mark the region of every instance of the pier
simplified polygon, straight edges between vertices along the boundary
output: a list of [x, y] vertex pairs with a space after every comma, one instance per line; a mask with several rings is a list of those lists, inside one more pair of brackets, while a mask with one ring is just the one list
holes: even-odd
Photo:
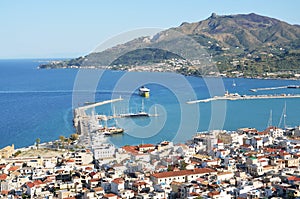
[[258, 88], [251, 89], [249, 90], [253, 92], [262, 91], [272, 90], [283, 89], [299, 89], [300, 87], [299, 85], [288, 85], [286, 86], [280, 86], [274, 87]]
[[186, 103], [189, 104], [204, 103], [213, 101], [222, 100], [245, 100], [262, 99], [274, 99], [291, 98], [300, 98], [300, 94], [290, 94], [272, 95], [240, 95], [236, 93], [234, 94], [228, 94], [228, 93], [223, 96], [217, 96], [210, 98], [197, 100], [189, 101]]
[[284, 89], [289, 87], [287, 86], [281, 86], [279, 87], [275, 87], [261, 88], [250, 89], [250, 91], [254, 92], [261, 91], [271, 90]]
[[120, 96], [120, 98], [98, 102], [91, 104], [79, 107], [74, 109], [73, 124], [77, 134], [81, 135], [79, 139], [79, 143], [82, 145], [89, 146], [87, 147], [92, 148], [93, 143], [92, 145], [93, 140], [91, 134], [99, 129], [99, 126], [98, 121], [94, 114], [90, 115], [86, 114], [86, 110], [99, 106], [103, 105], [120, 101], [124, 100]]
[[92, 104], [90, 104], [76, 108], [79, 110], [85, 110], [99, 106], [106, 104], [112, 103], [124, 100], [120, 97], [120, 98], [109, 100], [104, 101], [100, 102], [96, 102]]
[[[100, 102], [96, 102], [91, 104], [84, 105], [74, 109], [73, 124], [77, 134], [81, 135], [80, 136], [79, 142], [83, 145], [88, 146], [92, 148], [95, 138], [93, 138], [101, 128], [99, 124], [99, 120], [107, 121], [108, 120], [118, 118], [128, 118], [130, 117], [134, 118], [141, 117], [155, 117], [159, 115], [156, 112], [156, 108], [154, 114], [150, 114], [144, 111], [142, 110], [144, 110], [143, 105], [141, 111], [134, 113], [115, 114], [115, 110], [113, 114], [114, 115], [98, 115], [93, 112], [93, 110], [91, 114], [87, 114], [86, 110], [99, 106], [124, 100], [120, 96], [120, 98], [109, 100], [104, 101]], [[119, 132], [114, 132], [110, 134], [116, 134]], [[108, 131], [110, 129], [106, 127], [105, 127]]]

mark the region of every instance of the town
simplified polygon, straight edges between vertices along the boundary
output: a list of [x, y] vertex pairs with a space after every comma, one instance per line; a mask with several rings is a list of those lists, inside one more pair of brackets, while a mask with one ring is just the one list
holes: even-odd
[[[0, 152], [1, 157], [0, 166], [1, 198], [57, 198], [62, 199], [81, 198], [88, 199], [105, 198], [109, 199], [126, 198], [171, 198], [211, 198], [215, 199], [226, 198], [295, 198], [300, 197], [299, 187], [300, 183], [300, 142], [296, 139], [300, 134], [300, 127], [286, 130], [275, 127], [269, 127], [263, 131], [259, 131], [254, 128], [244, 128], [234, 131], [216, 130], [198, 133], [184, 144], [166, 141], [156, 144], [142, 144], [135, 146], [128, 145], [118, 148], [109, 143], [93, 140], [93, 148], [78, 147], [75, 140], [66, 147], [63, 142], [55, 144], [52, 142], [15, 150], [14, 145], [3, 148]], [[38, 152], [45, 149], [58, 152], [53, 154], [49, 153], [42, 154]], [[33, 155], [23, 156], [29, 151], [33, 152]]]

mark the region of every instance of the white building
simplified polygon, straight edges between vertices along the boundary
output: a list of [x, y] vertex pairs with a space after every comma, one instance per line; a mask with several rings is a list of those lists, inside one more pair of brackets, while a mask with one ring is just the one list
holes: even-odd
[[109, 158], [113, 158], [115, 154], [115, 147], [113, 145], [109, 144], [104, 144], [97, 146], [93, 146], [93, 153], [94, 157], [96, 160]]
[[189, 182], [207, 174], [216, 174], [218, 173], [213, 170], [208, 168], [201, 168], [199, 169], [187, 170], [173, 171], [157, 173], [152, 174], [151, 177], [153, 183], [158, 184], [172, 184], [170, 183], [174, 181], [179, 182]]
[[121, 178], [118, 178], [114, 179], [111, 183], [111, 192], [116, 194], [120, 196], [121, 195], [120, 191], [121, 192], [125, 190], [125, 183], [123, 179]]

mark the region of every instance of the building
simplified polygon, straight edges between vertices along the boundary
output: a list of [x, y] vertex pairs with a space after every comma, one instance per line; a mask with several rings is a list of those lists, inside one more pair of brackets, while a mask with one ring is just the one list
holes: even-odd
[[79, 151], [81, 152], [76, 152], [72, 153], [72, 154], [71, 158], [75, 160], [75, 164], [78, 165], [87, 165], [91, 163], [92, 163], [93, 159], [93, 155], [88, 151]]
[[222, 141], [225, 144], [239, 143], [239, 139], [240, 141], [239, 137], [242, 137], [236, 132], [223, 132], [218, 134], [218, 139]]
[[97, 160], [102, 159], [113, 158], [115, 154], [115, 147], [113, 145], [109, 144], [103, 144], [99, 146], [93, 146], [93, 154], [95, 159]]
[[268, 132], [270, 136], [274, 138], [281, 137], [284, 135], [284, 130], [280, 128], [274, 127], [269, 127], [264, 131], [267, 132]]
[[11, 157], [14, 153], [14, 144], [10, 145], [12, 146], [7, 146], [0, 150], [0, 157], [3, 158], [7, 158]]
[[114, 179], [111, 183], [111, 192], [118, 195], [122, 195], [119, 193], [122, 191], [124, 191], [125, 187], [125, 183], [123, 179], [121, 178], [118, 178]]
[[151, 175], [151, 180], [152, 178], [153, 183], [158, 184], [169, 184], [174, 181], [179, 182], [188, 182], [196, 179], [207, 174], [215, 174], [217, 173], [215, 170], [207, 168], [201, 168], [197, 169], [189, 170], [171, 171], [167, 172], [155, 173]]
[[156, 147], [152, 144], [142, 144], [138, 146], [138, 150], [141, 152], [145, 152], [150, 150], [154, 150], [155, 148]]

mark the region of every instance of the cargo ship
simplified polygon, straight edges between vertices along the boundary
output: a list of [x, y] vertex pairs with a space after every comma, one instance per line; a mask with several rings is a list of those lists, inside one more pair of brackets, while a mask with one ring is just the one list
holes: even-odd
[[150, 97], [150, 89], [143, 86], [139, 88], [139, 95], [143, 97], [147, 97], [146, 98]]

